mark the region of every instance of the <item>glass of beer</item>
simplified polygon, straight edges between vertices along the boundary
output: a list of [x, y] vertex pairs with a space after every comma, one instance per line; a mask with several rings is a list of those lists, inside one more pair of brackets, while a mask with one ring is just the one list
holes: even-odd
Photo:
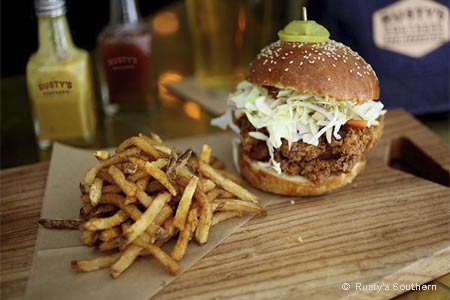
[[238, 82], [244, 79], [250, 63], [261, 48], [269, 42], [272, 0], [185, 0], [189, 25], [192, 38], [194, 58], [194, 65], [195, 77], [200, 84], [215, 89], [230, 89]]

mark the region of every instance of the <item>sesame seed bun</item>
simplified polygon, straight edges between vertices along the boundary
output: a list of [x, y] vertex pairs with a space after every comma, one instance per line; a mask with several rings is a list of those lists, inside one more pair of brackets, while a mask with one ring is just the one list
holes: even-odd
[[327, 97], [329, 101], [337, 102], [351, 100], [359, 104], [370, 100], [379, 99], [379, 84], [375, 73], [369, 64], [355, 52], [341, 43], [331, 40], [324, 43], [306, 43], [278, 41], [264, 48], [251, 64], [247, 80], [254, 84], [293, 89], [300, 93], [307, 93]]
[[363, 170], [366, 164], [366, 160], [362, 159], [354, 165], [351, 171], [326, 177], [317, 182], [311, 181], [301, 176], [292, 176], [285, 174], [278, 174], [273, 170], [271, 168], [263, 167], [256, 161], [244, 154], [243, 151], [239, 151], [238, 163], [241, 174], [250, 184], [259, 189], [264, 191], [287, 196], [315, 196], [330, 192], [351, 183], [356, 176]]

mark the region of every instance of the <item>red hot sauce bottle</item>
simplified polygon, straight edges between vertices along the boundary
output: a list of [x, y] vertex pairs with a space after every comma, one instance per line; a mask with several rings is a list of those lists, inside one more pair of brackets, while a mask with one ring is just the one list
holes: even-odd
[[103, 97], [103, 104], [104, 112], [108, 115], [112, 115], [119, 111], [134, 110], [150, 106], [153, 98], [152, 90], [151, 71], [151, 46], [152, 40], [151, 27], [147, 24], [141, 21], [135, 1], [136, 0], [110, 0], [110, 22], [99, 35], [97, 43], [100, 57], [107, 83], [108, 89], [107, 95]]

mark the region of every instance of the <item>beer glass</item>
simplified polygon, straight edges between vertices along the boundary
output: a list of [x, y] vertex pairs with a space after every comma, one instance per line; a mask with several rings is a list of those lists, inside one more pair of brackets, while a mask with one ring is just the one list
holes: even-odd
[[192, 39], [194, 58], [194, 72], [198, 83], [211, 88], [220, 89], [230, 89], [238, 82], [244, 79], [250, 62], [260, 50], [260, 49], [269, 42], [272, 0], [185, 0], [189, 25]]

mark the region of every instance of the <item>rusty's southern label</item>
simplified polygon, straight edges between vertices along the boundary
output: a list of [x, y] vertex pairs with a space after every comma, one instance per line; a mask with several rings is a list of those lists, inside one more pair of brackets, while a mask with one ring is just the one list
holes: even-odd
[[449, 8], [435, 1], [429, 0], [402, 0], [396, 2], [377, 11], [372, 15], [373, 34], [374, 42], [377, 47], [415, 58], [422, 57], [432, 52], [450, 40], [450, 27]]

